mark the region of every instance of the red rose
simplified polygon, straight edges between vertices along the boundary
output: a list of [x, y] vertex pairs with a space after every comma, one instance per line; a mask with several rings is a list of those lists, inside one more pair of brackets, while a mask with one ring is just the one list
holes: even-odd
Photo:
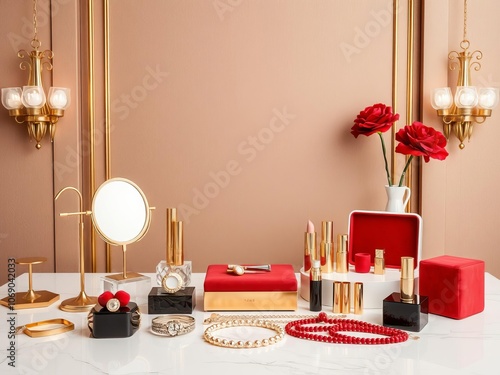
[[411, 126], [407, 125], [396, 133], [396, 139], [399, 143], [395, 150], [398, 153], [416, 156], [423, 156], [425, 161], [428, 162], [431, 158], [441, 160], [443, 160], [449, 155], [445, 148], [447, 143], [446, 139], [442, 133], [419, 122], [413, 122]]
[[395, 121], [399, 120], [399, 114], [392, 114], [392, 107], [379, 103], [365, 108], [364, 110], [360, 112], [354, 122], [355, 123], [351, 129], [351, 132], [356, 139], [360, 134], [363, 135], [368, 136], [375, 133], [383, 133], [390, 129]]

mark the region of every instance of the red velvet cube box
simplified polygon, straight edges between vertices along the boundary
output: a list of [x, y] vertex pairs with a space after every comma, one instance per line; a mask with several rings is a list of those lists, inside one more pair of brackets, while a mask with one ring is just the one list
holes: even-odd
[[292, 266], [287, 264], [271, 264], [271, 272], [255, 273], [246, 273], [240, 276], [227, 272], [227, 265], [210, 265], [207, 270], [204, 283], [204, 311], [225, 310], [245, 310], [249, 311], [262, 310], [296, 310], [297, 306], [297, 279]]
[[419, 295], [429, 296], [429, 312], [435, 314], [456, 319], [462, 319], [481, 312], [484, 310], [484, 302], [485, 296], [484, 285], [485, 283], [484, 278], [485, 266], [483, 261], [479, 260], [444, 255], [420, 261]]

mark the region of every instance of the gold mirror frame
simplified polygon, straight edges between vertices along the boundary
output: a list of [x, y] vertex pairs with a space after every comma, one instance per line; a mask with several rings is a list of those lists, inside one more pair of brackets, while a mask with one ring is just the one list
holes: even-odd
[[[113, 245], [125, 245], [136, 242], [143, 238], [149, 228], [151, 220], [150, 208], [146, 197], [140, 188], [136, 184], [129, 180], [124, 178], [113, 178], [104, 182], [97, 190], [92, 201], [92, 212], [91, 216], [94, 227], [104, 241]], [[122, 231], [132, 231], [131, 234], [117, 232]], [[136, 218], [141, 221], [132, 220]]]

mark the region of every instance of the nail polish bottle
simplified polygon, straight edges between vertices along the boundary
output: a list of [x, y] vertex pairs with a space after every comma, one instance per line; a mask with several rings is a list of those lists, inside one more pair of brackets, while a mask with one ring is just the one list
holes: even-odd
[[322, 311], [322, 285], [321, 268], [321, 264], [319, 260], [314, 260], [310, 273], [310, 297], [309, 301], [310, 303], [310, 311]]

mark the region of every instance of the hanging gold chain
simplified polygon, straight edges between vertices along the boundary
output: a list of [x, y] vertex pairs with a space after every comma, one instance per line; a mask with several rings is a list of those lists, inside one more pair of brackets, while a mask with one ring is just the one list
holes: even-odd
[[37, 1], [33, 0], [33, 29], [34, 33], [33, 38], [31, 42], [31, 46], [36, 50], [41, 46], [41, 43], [38, 38], [37, 21]]
[[[269, 320], [277, 324], [285, 324], [292, 321], [302, 319], [316, 318], [318, 315], [312, 315], [278, 314], [272, 314], [267, 315], [263, 314], [233, 315], [223, 315], [214, 313], [209, 317], [204, 320], [204, 324], [209, 324], [232, 320]], [[346, 318], [346, 315], [331, 315], [327, 317], [330, 319], [337, 318]]]
[[463, 39], [464, 41], [467, 40], [467, 0], [464, 0], [464, 28]]

